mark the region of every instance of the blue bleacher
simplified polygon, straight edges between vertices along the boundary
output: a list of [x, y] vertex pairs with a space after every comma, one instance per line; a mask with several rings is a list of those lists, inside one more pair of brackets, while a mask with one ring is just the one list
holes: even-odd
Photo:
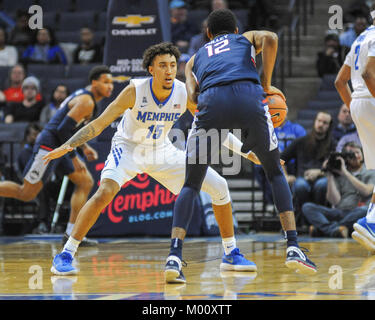
[[38, 5], [40, 5], [42, 7], [43, 11], [43, 13], [48, 12], [64, 12], [68, 11], [72, 9], [72, 0], [60, 0], [56, 1], [46, 0], [38, 0]]
[[4, 11], [9, 12], [16, 12], [18, 9], [23, 8], [25, 9], [28, 8], [34, 4], [35, 4], [36, 1], [34, 0], [2, 0], [2, 7]]
[[80, 88], [82, 88], [88, 85], [88, 80], [85, 78], [68, 78], [70, 79], [64, 78], [50, 78], [43, 86], [43, 92], [44, 92], [49, 96], [54, 88], [58, 85], [62, 84], [67, 86], [70, 91], [71, 92], [72, 92]]
[[108, 1], [106, 0], [75, 0], [75, 10], [78, 11], [92, 11], [99, 12], [106, 11], [108, 3]]
[[64, 78], [66, 74], [66, 68], [64, 65], [56, 64], [51, 65], [37, 64], [28, 64], [27, 69], [28, 75], [32, 75], [36, 77], [41, 81], [45, 81], [50, 78]]
[[87, 77], [87, 76], [92, 68], [96, 65], [99, 65], [97, 64], [85, 64], [87, 65], [81, 64], [72, 64], [69, 68], [67, 72], [67, 78], [78, 78]]
[[79, 31], [82, 27], [86, 26], [91, 28], [95, 30], [96, 28], [95, 13], [91, 12], [62, 12], [60, 15], [59, 25], [58, 29], [61, 31], [75, 31], [79, 33]]
[[210, 11], [203, 9], [200, 10], [190, 10], [188, 13], [187, 20], [191, 23], [196, 26], [197, 30], [201, 30], [201, 25], [205, 18], [206, 19], [208, 16]]

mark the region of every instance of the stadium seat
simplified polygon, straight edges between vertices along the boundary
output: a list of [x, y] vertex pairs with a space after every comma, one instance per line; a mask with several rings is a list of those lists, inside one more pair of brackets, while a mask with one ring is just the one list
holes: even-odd
[[244, 9], [236, 9], [238, 10], [233, 10], [234, 15], [235, 14], [237, 19], [241, 22], [242, 26], [245, 29], [241, 31], [244, 32], [245, 32], [248, 25], [248, 10]]
[[330, 100], [328, 101], [336, 100], [340, 100], [340, 98], [339, 93], [335, 90], [336, 91], [327, 90], [321, 91], [323, 90], [319, 91], [316, 97], [317, 100], [323, 100], [325, 101]]
[[66, 85], [70, 91], [71, 92], [84, 87], [88, 85], [88, 81], [85, 76], [85, 78], [73, 78], [69, 79], [65, 78], [59, 78], [49, 79], [48, 82], [43, 85], [44, 89], [43, 92], [48, 95], [49, 97], [51, 93], [58, 85], [63, 84], [61, 85]]
[[36, 2], [33, 0], [3, 0], [2, 3], [2, 7], [4, 11], [9, 12], [14, 12], [21, 8], [23, 8], [27, 11], [29, 7], [33, 5]]
[[330, 111], [339, 108], [342, 104], [343, 103], [339, 100], [338, 100], [328, 101], [330, 100], [324, 101], [317, 100], [313, 100], [308, 102], [307, 107], [308, 109], [317, 111], [324, 110]]
[[79, 44], [80, 42], [80, 33], [76, 31], [57, 31], [55, 34], [56, 38], [58, 42], [67, 43], [74, 43]]
[[296, 122], [294, 123], [297, 123], [304, 127], [306, 131], [309, 131], [313, 126], [313, 124], [314, 120], [312, 119], [298, 119], [294, 121]]
[[28, 75], [32, 75], [36, 77], [42, 81], [51, 78], [64, 78], [66, 73], [66, 67], [63, 65], [55, 64], [57, 65], [39, 64], [29, 64], [27, 68], [28, 74]]
[[76, 0], [75, 9], [77, 11], [92, 11], [99, 12], [106, 11], [107, 9], [107, 5], [108, 1], [106, 0]]
[[96, 64], [89, 64], [85, 65], [79, 64], [72, 64], [69, 68], [67, 74], [67, 78], [78, 78], [87, 77], [90, 71]]
[[43, 10], [43, 12], [64, 12], [68, 11], [72, 9], [72, 0], [60, 0], [56, 1], [46, 0], [39, 0], [38, 3], [41, 6]]
[[97, 30], [103, 31], [106, 30], [106, 24], [107, 16], [107, 12], [100, 12], [98, 16]]
[[187, 16], [188, 21], [192, 23], [198, 29], [196, 30], [201, 30], [201, 25], [205, 18], [206, 20], [207, 16], [208, 18], [209, 12], [208, 10], [201, 9], [203, 10], [192, 10], [188, 12], [188, 18]]
[[321, 82], [320, 86], [320, 90], [331, 91], [336, 91], [336, 89], [334, 85], [335, 79], [336, 79], [336, 75], [334, 74], [330, 74], [328, 75], [324, 75]]
[[56, 12], [43, 12], [43, 27], [50, 27], [54, 30], [55, 30], [57, 25], [58, 25], [57, 21], [58, 16], [57, 16]]
[[9, 73], [10, 67], [6, 66], [0, 66], [0, 89], [2, 89], [8, 77]]
[[314, 120], [317, 113], [317, 110], [303, 109], [304, 110], [300, 110], [298, 113], [297, 119], [300, 120]]
[[93, 12], [63, 12], [60, 14], [59, 29], [61, 31], [76, 31], [79, 35], [79, 30], [83, 27], [87, 26], [95, 30], [96, 28], [95, 16]]

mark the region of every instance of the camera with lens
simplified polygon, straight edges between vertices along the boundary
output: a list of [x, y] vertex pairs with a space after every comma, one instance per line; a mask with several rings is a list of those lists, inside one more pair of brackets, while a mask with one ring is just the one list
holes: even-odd
[[345, 164], [347, 167], [348, 165], [348, 160], [351, 160], [356, 158], [355, 153], [351, 151], [346, 151], [340, 153], [336, 152], [332, 152], [329, 156], [328, 161], [326, 167], [323, 171], [327, 171], [333, 173], [336, 171], [334, 170], [340, 171], [341, 169], [341, 162], [339, 158], [340, 157], [344, 158]]

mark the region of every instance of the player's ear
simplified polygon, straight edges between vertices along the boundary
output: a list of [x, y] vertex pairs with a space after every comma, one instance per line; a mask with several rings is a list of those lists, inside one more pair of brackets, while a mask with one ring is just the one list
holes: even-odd
[[240, 33], [239, 32], [239, 30], [237, 26], [234, 32], [236, 34]]
[[209, 30], [210, 29], [206, 28], [206, 33], [208, 38], [211, 40], [213, 39], [213, 35], [212, 34]]
[[153, 76], [154, 75], [153, 72], [153, 68], [151, 64], [148, 68], [148, 72]]

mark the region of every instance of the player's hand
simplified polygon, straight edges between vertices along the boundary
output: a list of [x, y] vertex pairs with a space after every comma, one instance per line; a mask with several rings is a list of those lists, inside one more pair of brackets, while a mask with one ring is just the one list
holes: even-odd
[[45, 165], [46, 165], [52, 160], [59, 158], [63, 156], [67, 153], [73, 151], [74, 148], [68, 145], [63, 145], [53, 150], [45, 155], [42, 159], [45, 160]]
[[271, 95], [275, 94], [281, 96], [284, 101], [286, 101], [286, 97], [285, 96], [282, 92], [282, 91], [277, 88], [273, 86], [271, 86], [267, 88], [264, 88], [264, 92], [268, 95]]
[[88, 161], [93, 161], [98, 159], [98, 154], [93, 148], [88, 145], [86, 145], [86, 146], [83, 150], [83, 152]]

